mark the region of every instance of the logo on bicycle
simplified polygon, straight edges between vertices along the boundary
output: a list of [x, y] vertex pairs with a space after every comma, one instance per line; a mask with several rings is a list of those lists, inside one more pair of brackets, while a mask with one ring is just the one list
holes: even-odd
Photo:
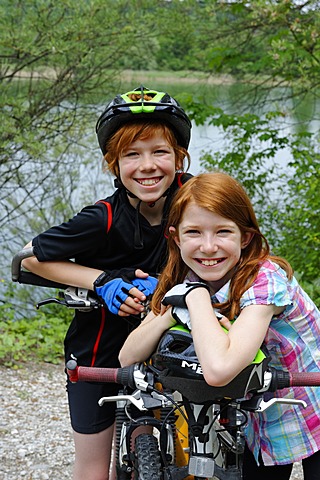
[[202, 369], [199, 363], [195, 362], [190, 363], [185, 360], [182, 360], [181, 365], [182, 368], [186, 368], [191, 369], [197, 374], [201, 375], [203, 374]]

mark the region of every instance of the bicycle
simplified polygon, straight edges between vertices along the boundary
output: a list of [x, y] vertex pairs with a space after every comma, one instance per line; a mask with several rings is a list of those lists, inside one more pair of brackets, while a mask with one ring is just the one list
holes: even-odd
[[[260, 350], [254, 362], [241, 372], [234, 380], [224, 387], [213, 387], [206, 384], [202, 376], [201, 368], [197, 359], [175, 355], [166, 355], [161, 352], [155, 353], [151, 362], [138, 364], [122, 368], [103, 368], [78, 366], [75, 358], [70, 360], [65, 367], [71, 381], [109, 382], [121, 384], [125, 388], [117, 396], [101, 398], [98, 405], [102, 406], [106, 402], [117, 402], [115, 456], [117, 475], [117, 480], [126, 480], [134, 478], [138, 480], [165, 480], [202, 479], [241, 480], [242, 458], [244, 447], [243, 427], [247, 419], [246, 412], [253, 411], [262, 412], [275, 403], [292, 404], [305, 407], [305, 402], [294, 399], [274, 398], [266, 402], [262, 399], [264, 392], [295, 386], [320, 386], [320, 372], [283, 372], [268, 367], [268, 359]], [[24, 257], [32, 255], [32, 248], [18, 253], [14, 258], [12, 265], [12, 278], [22, 283], [60, 288], [59, 298], [49, 298], [39, 303], [38, 307], [53, 302], [72, 308], [100, 308], [100, 303], [90, 292], [48, 281], [28, 272], [21, 271], [21, 262]], [[142, 425], [151, 427], [154, 431], [149, 434], [143, 433], [137, 436], [133, 446], [132, 439], [137, 428]], [[144, 415], [135, 418], [131, 410], [131, 404]], [[183, 327], [173, 327], [179, 332], [183, 335]], [[155, 416], [150, 416], [150, 412], [155, 412]], [[249, 392], [252, 398], [247, 398]]]
[[[262, 396], [264, 392], [295, 386], [320, 386], [320, 372], [286, 372], [269, 368], [267, 358], [260, 358], [259, 362], [241, 373], [225, 387], [211, 387], [202, 379], [192, 379], [189, 375], [175, 376], [166, 369], [161, 371], [159, 359], [157, 367], [151, 364], [140, 363], [121, 368], [99, 368], [78, 366], [75, 358], [67, 363], [67, 372], [71, 381], [93, 381], [118, 383], [132, 390], [124, 392], [118, 396], [101, 398], [99, 402], [101, 406], [106, 402], [117, 401], [126, 410], [127, 416], [126, 420], [121, 418], [120, 437], [117, 424], [117, 479], [122, 480], [132, 478], [131, 473], [135, 472], [135, 478], [141, 480], [181, 480], [189, 477], [197, 479], [241, 480], [241, 462], [244, 446], [242, 428], [246, 421], [246, 411], [262, 412], [275, 403], [290, 404], [306, 407], [305, 402], [296, 399], [274, 398], [264, 402]], [[176, 461], [177, 457], [175, 450], [179, 445], [175, 430], [176, 426], [172, 419], [172, 413], [177, 409], [189, 426], [190, 447], [188, 449], [188, 462], [182, 465]], [[145, 416], [133, 420], [126, 409], [131, 404], [143, 412], [162, 408], [162, 416], [155, 418]], [[131, 444], [132, 433], [139, 425], [150, 425], [158, 430], [158, 435], [142, 434], [136, 438], [134, 450]], [[160, 382], [170, 393], [155, 387]], [[249, 391], [253, 396], [249, 399], [243, 398]], [[173, 391], [180, 394], [178, 399], [174, 397]], [[241, 398], [232, 398], [239, 394]]]

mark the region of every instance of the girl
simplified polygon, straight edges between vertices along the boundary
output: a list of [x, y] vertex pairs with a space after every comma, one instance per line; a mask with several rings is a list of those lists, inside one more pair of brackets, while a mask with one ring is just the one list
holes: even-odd
[[[117, 189], [113, 195], [85, 208], [72, 219], [62, 225], [53, 227], [34, 238], [28, 246], [33, 245], [34, 257], [24, 260], [23, 266], [42, 277], [72, 286], [95, 290], [107, 307], [87, 313], [77, 311], [65, 338], [65, 355], [67, 361], [73, 354], [81, 365], [102, 366], [117, 366], [119, 351], [131, 328], [138, 320], [131, 315], [139, 314], [145, 309], [141, 304], [154, 290], [157, 280], [153, 277], [158, 274], [166, 259], [166, 247], [165, 228], [168, 210], [175, 190], [192, 176], [182, 173], [185, 156], [191, 162], [187, 149], [189, 144], [191, 124], [189, 119], [177, 102], [166, 93], [147, 89], [143, 87], [116, 97], [107, 106], [97, 123], [97, 137], [108, 168], [116, 177]], [[68, 382], [67, 388], [71, 421], [74, 433], [75, 449], [75, 462], [73, 478], [77, 480], [108, 480], [115, 405], [110, 403], [101, 408], [97, 401], [102, 397], [116, 394], [119, 388], [114, 385], [92, 383], [72, 384]]]
[[[175, 324], [169, 305], [187, 308], [195, 347], [207, 383], [214, 386], [223, 386], [229, 382], [250, 363], [263, 342], [271, 357], [271, 367], [289, 370], [318, 371], [320, 366], [320, 312], [298, 284], [287, 260], [271, 255], [267, 241], [260, 231], [251, 203], [242, 186], [229, 175], [222, 173], [208, 173], [195, 177], [185, 184], [175, 197], [168, 220], [169, 230], [169, 256], [167, 265], [162, 273], [152, 301], [152, 311], [137, 329], [129, 336], [120, 353], [120, 364], [126, 365], [145, 360], [154, 350], [163, 332]], [[295, 389], [294, 396], [307, 402], [307, 407], [304, 411], [293, 406], [275, 405], [263, 413], [250, 414], [246, 435], [247, 448], [244, 464], [244, 480], [278, 479], [283, 480], [289, 479], [293, 462], [302, 460], [305, 480], [315, 480], [320, 478], [320, 417], [319, 413], [320, 389], [300, 387]], [[223, 315], [223, 324], [229, 328], [228, 335], [221, 329], [215, 311]], [[293, 392], [288, 389], [276, 392], [276, 396], [291, 396]]]

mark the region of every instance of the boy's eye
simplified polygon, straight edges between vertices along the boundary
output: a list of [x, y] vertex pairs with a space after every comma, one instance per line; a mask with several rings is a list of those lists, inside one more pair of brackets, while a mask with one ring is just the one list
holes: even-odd
[[155, 150], [155, 154], [164, 154], [169, 153], [167, 150], [163, 149], [157, 149], [159, 150]]
[[127, 151], [129, 152], [124, 152], [124, 156], [127, 157], [132, 157], [137, 155], [137, 152], [133, 151]]

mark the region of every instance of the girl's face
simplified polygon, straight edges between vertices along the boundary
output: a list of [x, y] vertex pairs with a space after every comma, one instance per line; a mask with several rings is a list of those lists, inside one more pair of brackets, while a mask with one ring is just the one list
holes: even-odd
[[[241, 256], [241, 252], [250, 242], [252, 234], [248, 232], [242, 235], [238, 226], [232, 221], [192, 203], [187, 206], [178, 229], [175, 240], [180, 249], [182, 260], [203, 280], [209, 283], [214, 291], [220, 289], [232, 276], [235, 268]], [[175, 231], [174, 227], [170, 227], [171, 232]]]
[[158, 133], [146, 140], [138, 140], [134, 142], [125, 149], [119, 159], [119, 165], [121, 181], [126, 188], [137, 197], [144, 202], [151, 203], [159, 199], [171, 185], [175, 176], [175, 155], [172, 147], [162, 134]]

